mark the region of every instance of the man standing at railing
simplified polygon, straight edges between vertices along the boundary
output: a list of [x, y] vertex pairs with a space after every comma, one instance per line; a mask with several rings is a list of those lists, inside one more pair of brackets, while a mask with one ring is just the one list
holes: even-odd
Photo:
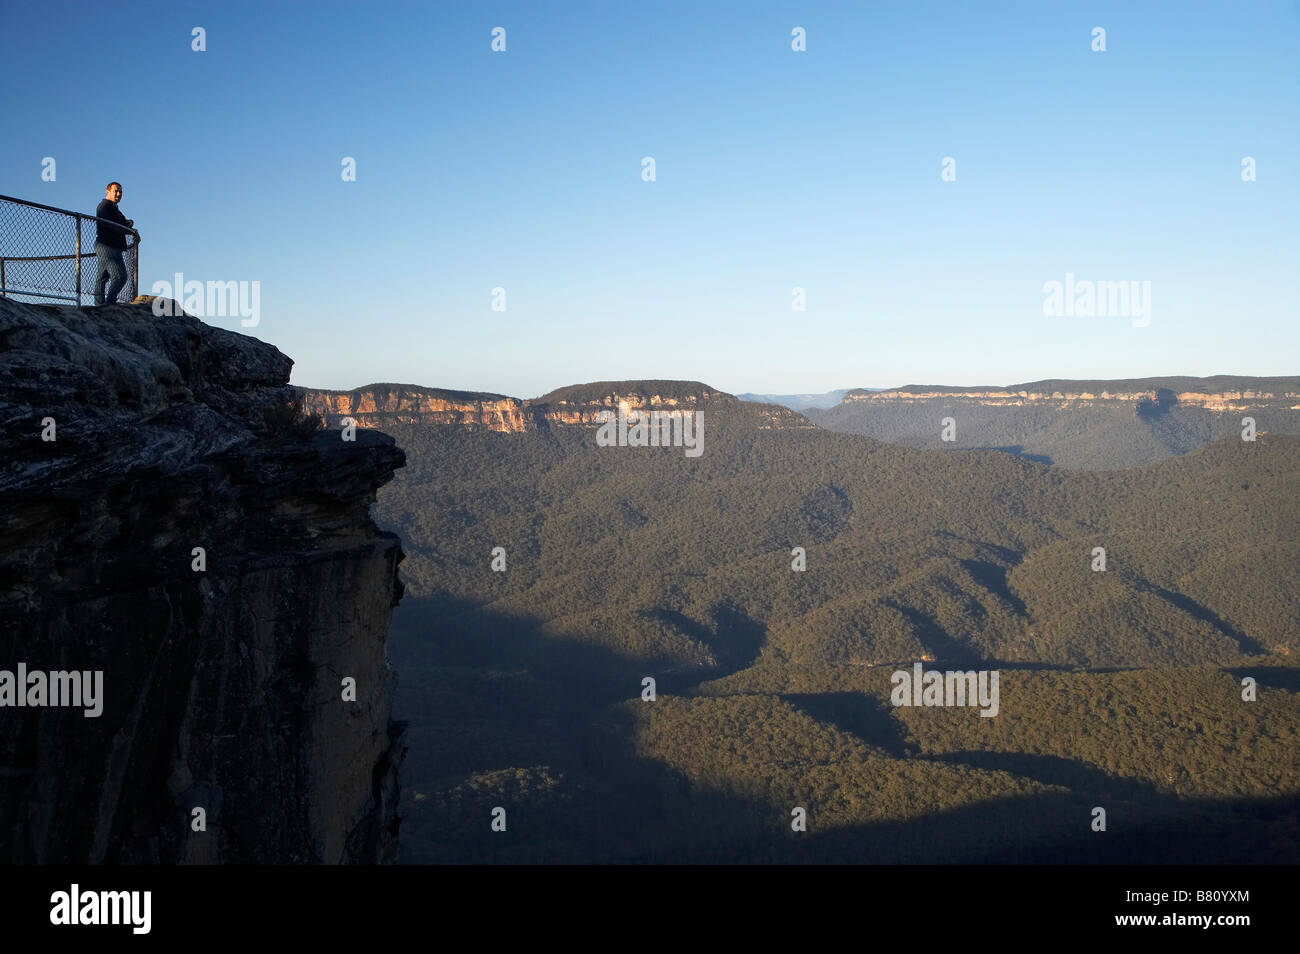
[[[118, 295], [129, 279], [123, 255], [128, 246], [126, 241], [128, 232], [133, 226], [133, 220], [126, 219], [117, 207], [123, 193], [119, 182], [110, 182], [106, 188], [105, 198], [100, 201], [96, 211], [97, 223], [95, 250], [98, 262], [94, 291], [96, 305], [116, 302]], [[119, 223], [121, 227], [110, 225], [109, 221]], [[109, 287], [105, 295], [104, 287], [106, 280]]]

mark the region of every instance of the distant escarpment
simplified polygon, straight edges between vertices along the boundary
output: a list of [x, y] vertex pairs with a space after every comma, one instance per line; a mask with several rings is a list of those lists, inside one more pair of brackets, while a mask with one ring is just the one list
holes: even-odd
[[755, 415], [753, 425], [761, 429], [812, 428], [810, 420], [780, 405], [747, 403], [699, 382], [654, 380], [601, 382], [563, 387], [531, 400], [490, 393], [458, 391], [399, 384], [373, 384], [349, 391], [302, 389], [303, 408], [322, 417], [331, 426], [340, 426], [346, 416], [353, 419], [360, 428], [379, 428], [400, 424], [451, 425], [473, 430], [519, 433], [565, 426], [598, 427], [600, 411], [686, 410], [713, 410], [734, 415]]
[[[1084, 469], [1111, 469], [1145, 465], [1214, 442], [1244, 429], [1243, 417], [1251, 417], [1257, 431], [1300, 434], [1300, 377], [1273, 378], [1218, 376], [1206, 378], [1177, 377], [1098, 381], [1049, 380], [1004, 387], [955, 387], [914, 385], [888, 390], [852, 389], [835, 408], [806, 411], [808, 417], [826, 429], [869, 436], [884, 441], [918, 447], [1004, 450], [1046, 463]], [[943, 441], [944, 418], [953, 418], [952, 440]]]
[[28, 305], [0, 299], [0, 496], [0, 613], [6, 638], [0, 665], [0, 861], [26, 863], [300, 863], [379, 862], [394, 857], [403, 726], [390, 720], [394, 676], [385, 654], [389, 614], [403, 593], [396, 569], [403, 556], [397, 535], [379, 531], [368, 514], [377, 492], [406, 458], [387, 435], [366, 431], [349, 443], [300, 414], [289, 378], [292, 361], [269, 344], [185, 316], [156, 318], [147, 303], [90, 309]]

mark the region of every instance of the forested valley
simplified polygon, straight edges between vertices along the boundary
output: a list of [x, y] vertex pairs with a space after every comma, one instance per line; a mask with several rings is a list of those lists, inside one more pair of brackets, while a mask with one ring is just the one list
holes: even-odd
[[[698, 405], [706, 422], [704, 453], [693, 459], [674, 447], [597, 447], [591, 427], [555, 427], [519, 434], [403, 423], [384, 427], [408, 453], [408, 464], [379, 495], [375, 519], [403, 536], [406, 595], [395, 613], [389, 653], [400, 678], [397, 716], [410, 721], [403, 787], [402, 859], [409, 862], [1294, 862], [1300, 859], [1300, 506], [1300, 437], [1227, 438], [1141, 469], [1068, 471], [995, 451], [921, 450], [818, 429], [769, 427], [761, 406], [722, 395]], [[890, 674], [922, 660], [927, 668], [1000, 671], [1000, 713], [987, 719], [975, 708], [892, 706]], [[793, 809], [805, 810], [806, 831], [792, 830]], [[496, 807], [505, 808], [505, 832], [491, 828]], [[1106, 831], [1095, 831], [1095, 808], [1105, 809]]]

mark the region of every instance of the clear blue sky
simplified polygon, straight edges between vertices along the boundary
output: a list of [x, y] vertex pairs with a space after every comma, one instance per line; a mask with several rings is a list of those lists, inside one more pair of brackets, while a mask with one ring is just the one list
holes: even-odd
[[[701, 11], [694, 3], [24, 3], [0, 0], [0, 83], [5, 111], [0, 193], [91, 211], [111, 178], [124, 183], [123, 210], [144, 234], [142, 286], [182, 271], [187, 279], [261, 282], [261, 325], [242, 330], [237, 316], [209, 321], [271, 342], [295, 359], [294, 384], [341, 389], [384, 380], [533, 397], [562, 384], [621, 378], [695, 378], [729, 391], [787, 392], [912, 383], [1001, 384], [1052, 377], [1104, 378], [1170, 374], [1296, 374], [1300, 346], [1300, 17], [1295, 3], [719, 3]], [[1128, 318], [1044, 318], [1042, 284], [1070, 272], [1082, 279], [1151, 281], [1151, 325], [1138, 329]], [[808, 311], [791, 311], [792, 287], [807, 288]], [[641, 181], [641, 157], [655, 157], [658, 181]], [[1241, 181], [1241, 157], [1255, 157], [1258, 181]], [[507, 28], [507, 52], [490, 51], [494, 26]], [[792, 27], [807, 29], [807, 52], [790, 50]], [[356, 157], [357, 182], [341, 181], [342, 157]], [[491, 311], [492, 287], [506, 288], [507, 312]], [[40, 180], [44, 156], [56, 157], [57, 182]], [[207, 52], [191, 51], [192, 27], [205, 27]], [[956, 158], [956, 182], [939, 180], [944, 156]], [[1105, 27], [1107, 52], [1092, 52], [1092, 27]]]

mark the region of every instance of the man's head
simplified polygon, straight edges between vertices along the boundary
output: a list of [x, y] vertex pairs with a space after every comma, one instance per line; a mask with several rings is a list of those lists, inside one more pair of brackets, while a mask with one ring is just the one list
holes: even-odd
[[119, 202], [122, 195], [122, 188], [120, 183], [115, 181], [109, 183], [106, 188], [106, 198], [115, 203]]

